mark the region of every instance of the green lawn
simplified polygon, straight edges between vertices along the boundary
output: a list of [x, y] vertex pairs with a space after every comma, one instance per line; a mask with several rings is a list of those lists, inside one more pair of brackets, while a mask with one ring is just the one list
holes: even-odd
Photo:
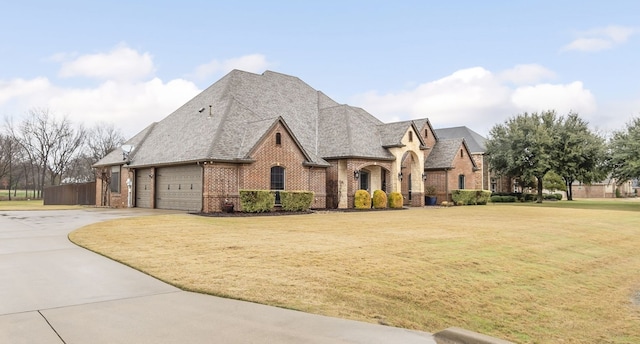
[[640, 212], [640, 198], [620, 198], [618, 199], [579, 199], [572, 201], [563, 201], [559, 202], [549, 201], [545, 201], [541, 204], [533, 203], [519, 203], [520, 206], [532, 206], [558, 208], [581, 209], [606, 210], [610, 210], [631, 211]]
[[[15, 193], [14, 190], [11, 190], [11, 197], [13, 201], [13, 199], [22, 200], [31, 199], [35, 198], [34, 193], [33, 191], [17, 190]], [[9, 190], [4, 189], [0, 189], [0, 201], [9, 199]]]
[[588, 201], [561, 202], [538, 205], [507, 204], [442, 208], [414, 208], [402, 211], [349, 213], [325, 212], [307, 215], [235, 218], [202, 217], [191, 215], [167, 215], [126, 219], [96, 224], [73, 232], [69, 237], [75, 242], [187, 290], [246, 300], [309, 312], [435, 332], [451, 326], [457, 326], [521, 343], [640, 343], [640, 217], [637, 212], [640, 202], [608, 202], [605, 209], [593, 208], [590, 203], [581, 209], [568, 209], [566, 203], [579, 208]]

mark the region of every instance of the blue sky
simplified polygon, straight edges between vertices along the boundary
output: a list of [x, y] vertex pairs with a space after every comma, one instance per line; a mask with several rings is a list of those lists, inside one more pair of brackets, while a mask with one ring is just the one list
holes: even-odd
[[339, 102], [361, 107], [385, 122], [428, 117], [436, 128], [464, 125], [486, 135], [491, 127], [519, 113], [555, 109], [561, 114], [576, 110], [594, 129], [605, 132], [622, 128], [632, 117], [640, 116], [640, 1], [317, 1], [120, 1], [98, 2], [62, 0], [58, 1], [4, 1], [0, 8], [0, 117], [21, 118], [29, 109], [46, 107], [88, 127], [99, 122], [113, 122], [130, 137], [153, 121], [158, 121], [234, 68], [260, 73], [268, 69], [295, 76]]

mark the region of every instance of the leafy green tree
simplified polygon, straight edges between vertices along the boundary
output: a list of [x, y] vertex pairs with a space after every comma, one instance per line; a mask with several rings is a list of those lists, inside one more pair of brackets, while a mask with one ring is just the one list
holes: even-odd
[[563, 191], [567, 191], [567, 187], [563, 178], [559, 175], [553, 171], [549, 171], [543, 178], [543, 185], [544, 189], [554, 192], [558, 190]]
[[557, 128], [557, 117], [555, 111], [547, 111], [540, 113], [524, 113], [508, 119], [504, 124], [498, 124], [491, 129], [487, 143], [487, 152], [491, 169], [504, 175], [525, 180], [535, 176], [537, 180], [538, 203], [542, 203], [543, 177], [553, 168], [553, 157], [554, 139]]
[[622, 182], [638, 178], [640, 178], [640, 118], [635, 118], [627, 124], [625, 130], [615, 131], [610, 142], [610, 165], [612, 169], [612, 175], [618, 182]]
[[604, 138], [592, 132], [588, 127], [588, 123], [580, 118], [578, 114], [571, 112], [564, 118], [559, 118], [556, 131], [556, 135], [554, 139], [553, 156], [553, 170], [563, 178], [566, 185], [567, 199], [572, 201], [572, 184], [576, 181], [583, 183], [589, 183], [602, 180], [607, 176], [608, 171], [606, 167], [606, 146]]

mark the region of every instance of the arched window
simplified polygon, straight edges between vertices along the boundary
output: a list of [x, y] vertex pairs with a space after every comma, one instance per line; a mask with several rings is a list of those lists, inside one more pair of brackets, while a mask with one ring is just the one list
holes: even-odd
[[458, 189], [465, 189], [465, 176], [461, 174], [460, 176], [459, 174], [458, 183], [459, 181]]
[[427, 138], [428, 136], [428, 129], [425, 129], [424, 132], [424, 137]]
[[275, 141], [276, 145], [280, 145], [281, 143], [281, 133], [277, 132], [279, 133], [276, 133], [275, 137]]
[[462, 148], [460, 151], [460, 157], [463, 158], [464, 157], [463, 150]]
[[270, 174], [270, 189], [275, 191], [276, 200], [275, 201], [276, 204], [280, 204], [280, 197], [279, 190], [285, 190], [285, 169], [280, 166], [272, 166]]
[[412, 142], [413, 140], [413, 132], [411, 131], [409, 131], [409, 142]]

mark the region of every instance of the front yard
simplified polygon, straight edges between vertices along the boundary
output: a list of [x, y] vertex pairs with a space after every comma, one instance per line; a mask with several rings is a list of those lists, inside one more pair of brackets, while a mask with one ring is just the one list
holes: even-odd
[[166, 215], [125, 219], [92, 225], [71, 233], [72, 241], [143, 271], [184, 289], [322, 314], [433, 332], [456, 326], [521, 343], [640, 343], [640, 212], [640, 202], [634, 202], [636, 207], [621, 206], [622, 210], [574, 209], [564, 208], [563, 201], [544, 206], [511, 204], [372, 212], [326, 212], [307, 215], [266, 217], [202, 217], [191, 215]]

